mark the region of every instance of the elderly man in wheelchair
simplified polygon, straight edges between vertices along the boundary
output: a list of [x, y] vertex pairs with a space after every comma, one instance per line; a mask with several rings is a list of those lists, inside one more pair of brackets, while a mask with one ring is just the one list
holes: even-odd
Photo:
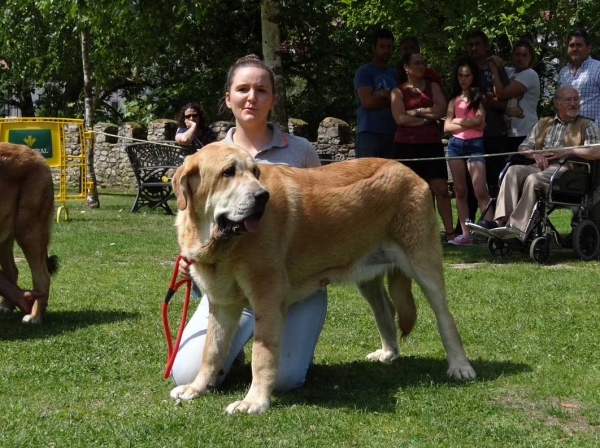
[[525, 165], [516, 165], [511, 160], [500, 176], [502, 180], [493, 222], [481, 220], [476, 224], [468, 223], [472, 232], [488, 236], [488, 250], [492, 256], [499, 257], [510, 254], [513, 249], [524, 250], [528, 248], [532, 259], [540, 263], [548, 261], [550, 250], [550, 234], [554, 235], [556, 243], [560, 246], [570, 245], [566, 238], [560, 236], [548, 218], [549, 214], [558, 206], [572, 207], [576, 221], [582, 218], [573, 232], [573, 246], [582, 259], [592, 259], [600, 255], [600, 203], [594, 204], [594, 191], [600, 184], [599, 162], [587, 162], [600, 159], [600, 130], [594, 121], [578, 115], [580, 100], [577, 90], [567, 85], [556, 90], [553, 100], [556, 111], [556, 116], [541, 119], [533, 128], [519, 148], [519, 156], [525, 157]]

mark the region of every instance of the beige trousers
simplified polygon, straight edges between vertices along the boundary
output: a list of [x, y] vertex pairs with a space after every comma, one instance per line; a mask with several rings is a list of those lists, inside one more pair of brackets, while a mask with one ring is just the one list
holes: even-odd
[[[557, 165], [550, 165], [546, 170], [542, 170], [535, 165], [514, 165], [509, 168], [502, 182], [498, 197], [494, 219], [499, 219], [508, 220], [508, 224], [515, 227], [523, 232], [526, 231], [527, 224], [538, 198], [535, 192], [536, 187], [543, 192], [547, 192], [552, 174], [556, 171]], [[564, 166], [561, 171], [566, 169]]]

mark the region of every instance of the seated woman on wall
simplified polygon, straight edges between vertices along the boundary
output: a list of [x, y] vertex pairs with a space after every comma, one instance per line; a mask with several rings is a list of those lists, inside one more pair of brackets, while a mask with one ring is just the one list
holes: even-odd
[[177, 123], [178, 127], [175, 139], [178, 144], [188, 147], [190, 154], [200, 149], [204, 146], [212, 142], [216, 141], [216, 134], [205, 124], [205, 114], [200, 104], [196, 103], [188, 103], [182, 107], [177, 116]]

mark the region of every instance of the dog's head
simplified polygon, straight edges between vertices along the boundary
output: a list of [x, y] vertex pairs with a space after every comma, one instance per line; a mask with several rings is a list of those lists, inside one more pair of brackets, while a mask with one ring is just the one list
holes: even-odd
[[194, 216], [195, 224], [200, 227], [200, 234], [211, 239], [225, 237], [248, 232], [256, 232], [259, 227], [259, 222], [265, 211], [270, 194], [259, 182], [260, 170], [255, 160], [242, 149], [234, 145], [223, 143], [211, 143], [196, 153], [186, 157], [182, 166], [178, 168], [173, 178], [173, 186], [177, 199], [177, 206], [181, 213], [189, 213]]

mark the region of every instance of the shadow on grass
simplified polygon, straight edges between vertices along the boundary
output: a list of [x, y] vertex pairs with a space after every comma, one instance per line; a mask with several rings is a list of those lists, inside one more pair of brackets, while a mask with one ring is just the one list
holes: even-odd
[[25, 324], [21, 322], [23, 315], [22, 313], [5, 314], [0, 315], [0, 326], [2, 330], [0, 333], [0, 341], [8, 341], [38, 339], [59, 335], [75, 331], [86, 327], [107, 324], [112, 324], [119, 321], [130, 320], [137, 317], [138, 313], [133, 312], [98, 310], [84, 310], [82, 311], [50, 311], [42, 324], [38, 325]]
[[[459, 247], [448, 245], [444, 245], [443, 254], [444, 252], [444, 260], [449, 263], [474, 263], [505, 264], [526, 263], [537, 264], [530, 257], [529, 246], [521, 250], [513, 250], [512, 254], [498, 258], [493, 258], [488, 252], [487, 247], [487, 243], [480, 243], [467, 247]], [[576, 262], [580, 261], [574, 250], [570, 248], [559, 247], [552, 243], [550, 257], [546, 265], [551, 265]]]
[[[294, 404], [311, 404], [323, 407], [361, 409], [367, 412], [395, 412], [397, 408], [397, 393], [399, 389], [421, 389], [434, 388], [438, 385], [446, 385], [450, 387], [469, 387], [474, 382], [462, 382], [450, 380], [446, 376], [447, 363], [445, 359], [414, 357], [403, 357], [389, 365], [364, 360], [330, 365], [312, 365], [308, 372], [305, 385], [300, 389], [287, 393], [276, 393], [277, 401], [283, 406], [290, 406]], [[478, 360], [470, 362], [477, 373], [477, 382], [491, 382], [499, 378], [531, 371], [531, 366], [521, 363]], [[251, 368], [249, 363], [244, 366], [232, 369], [223, 385], [223, 393], [228, 394], [237, 394], [247, 391], [251, 381]]]

